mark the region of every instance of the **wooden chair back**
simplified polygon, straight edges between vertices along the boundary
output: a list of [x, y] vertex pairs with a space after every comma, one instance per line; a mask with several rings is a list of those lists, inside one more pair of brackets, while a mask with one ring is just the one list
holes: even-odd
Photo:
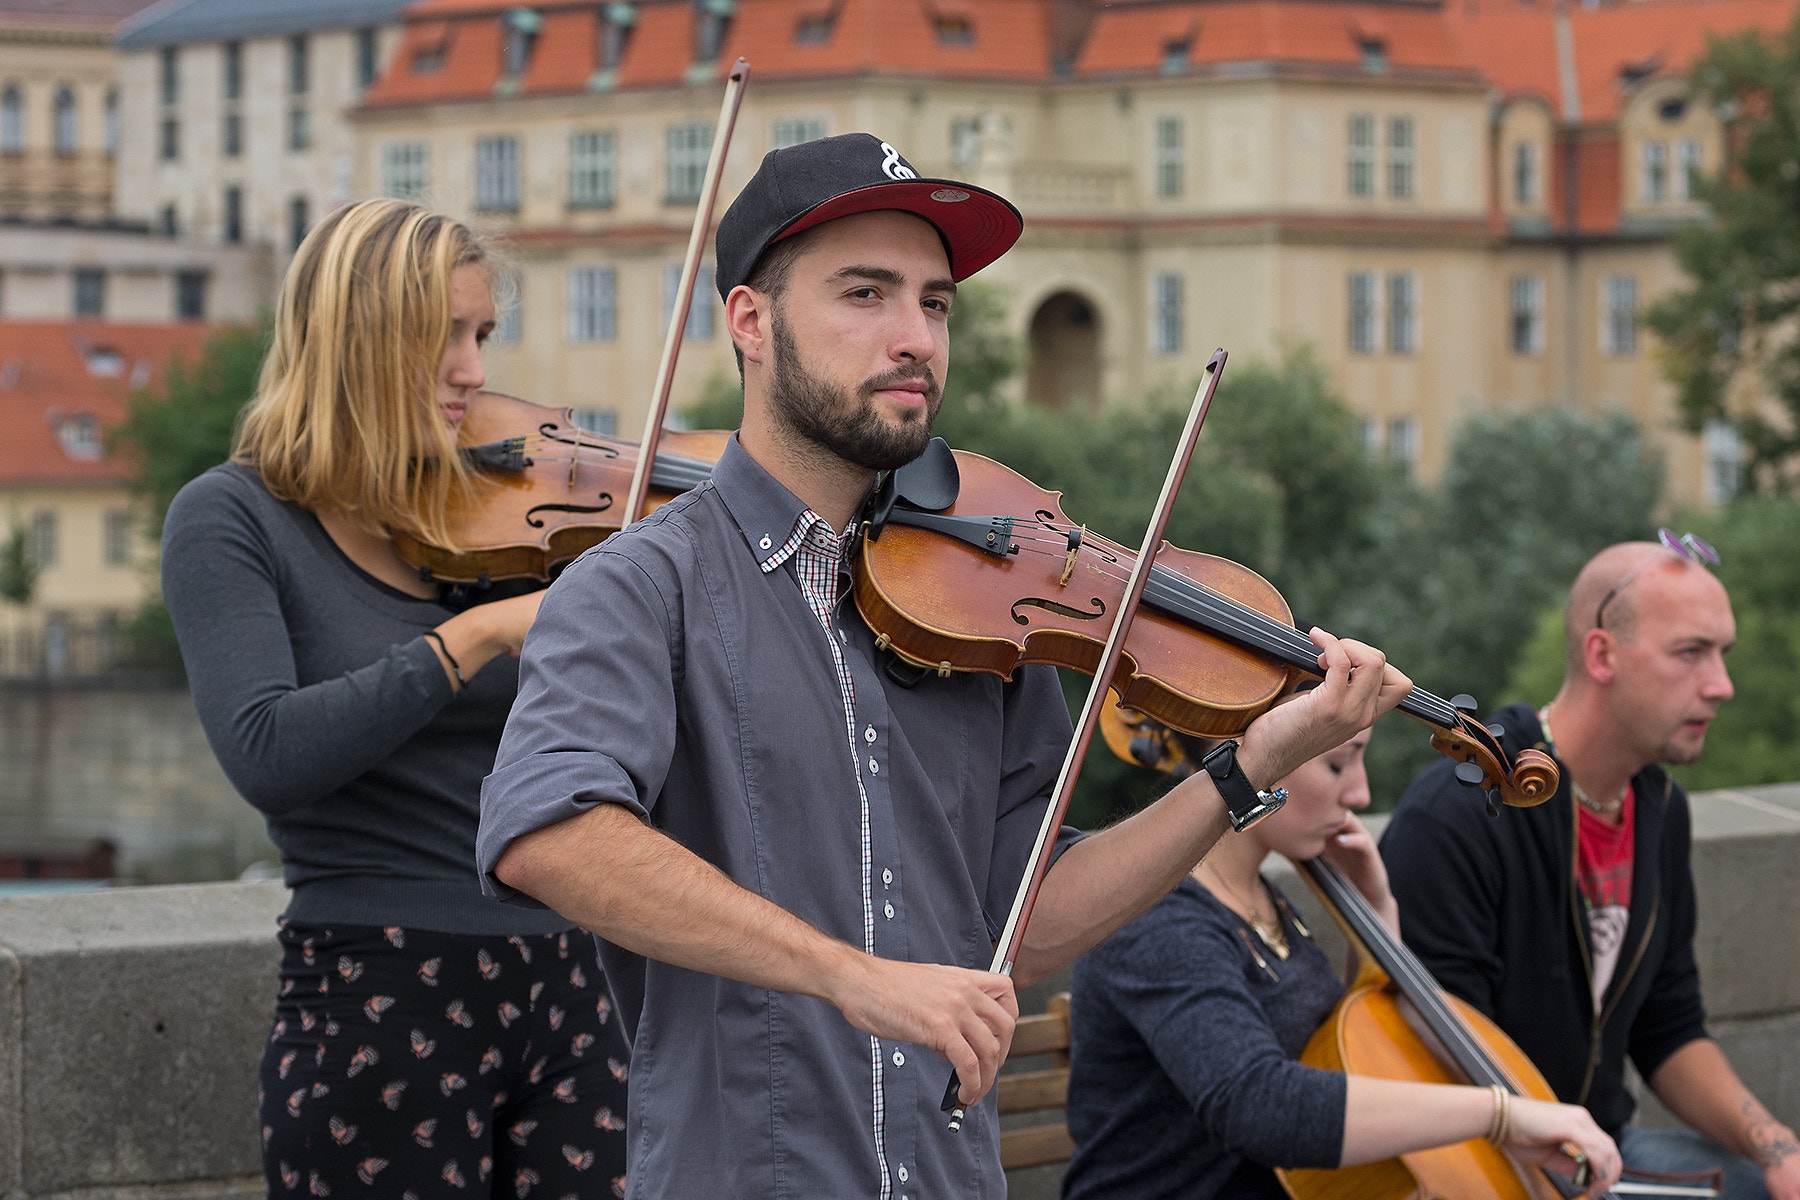
[[[1068, 1160], [1074, 1149], [1063, 1114], [1069, 1081], [1070, 994], [1064, 991], [1049, 998], [1046, 1013], [1019, 1018], [1007, 1060], [1049, 1054], [1050, 1068], [1002, 1074], [998, 1081], [998, 1107], [1003, 1119], [1000, 1143], [1002, 1166], [1008, 1170]], [[1039, 1122], [1018, 1123], [1004, 1119], [1012, 1114], [1029, 1114], [1045, 1118]]]

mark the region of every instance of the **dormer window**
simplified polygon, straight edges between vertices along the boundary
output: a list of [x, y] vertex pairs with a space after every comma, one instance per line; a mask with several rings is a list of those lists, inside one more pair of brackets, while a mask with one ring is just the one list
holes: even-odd
[[98, 423], [92, 414], [82, 413], [57, 419], [55, 427], [56, 436], [64, 451], [70, 458], [82, 461], [95, 461], [102, 457], [103, 446]]
[[935, 18], [934, 25], [936, 40], [942, 45], [968, 45], [974, 43], [974, 29], [972, 20], [965, 15], [940, 14]]
[[622, 63], [637, 14], [634, 6], [621, 0], [615, 0], [603, 6], [599, 30], [598, 71], [615, 72]]
[[541, 26], [541, 18], [535, 10], [519, 7], [508, 12], [504, 19], [503, 75], [515, 77], [523, 74], [529, 62], [531, 50]]
[[1383, 74], [1389, 70], [1389, 62], [1385, 40], [1372, 37], [1363, 37], [1358, 39], [1360, 62], [1362, 69], [1371, 74]]
[[817, 45], [826, 43], [830, 40], [835, 24], [835, 13], [830, 10], [818, 12], [803, 13], [797, 18], [793, 42], [798, 45]]
[[88, 346], [83, 353], [84, 361], [91, 375], [100, 378], [115, 378], [121, 375], [124, 369], [124, 358], [117, 350], [106, 347]]
[[710, 63], [716, 60], [722, 51], [730, 18], [734, 10], [734, 0], [697, 0], [697, 19], [695, 49], [695, 63]]
[[1188, 68], [1192, 44], [1191, 39], [1185, 37], [1165, 42], [1160, 65], [1161, 72], [1166, 75], [1180, 74]]
[[411, 54], [411, 68], [415, 74], [434, 74], [442, 70], [446, 62], [451, 36], [451, 23], [441, 21], [426, 25], [417, 32]]

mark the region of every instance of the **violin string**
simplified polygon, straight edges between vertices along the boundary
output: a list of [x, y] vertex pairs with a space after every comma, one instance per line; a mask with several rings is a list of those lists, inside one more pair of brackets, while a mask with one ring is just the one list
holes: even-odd
[[[1318, 648], [1296, 629], [1168, 568], [1153, 565], [1152, 580], [1145, 596], [1152, 604], [1247, 645], [1284, 658], [1300, 669], [1316, 669]], [[1402, 708], [1446, 729], [1460, 724], [1457, 711], [1444, 700], [1418, 688], [1402, 702]], [[1014, 541], [1045, 544], [1022, 547], [1022, 551], [1053, 558], [1066, 557], [1066, 535], [1080, 527], [1045, 521], [1032, 523], [1063, 535], [1060, 539], [1027, 532], [1014, 525]], [[1116, 554], [1121, 566], [1103, 564], [1096, 568], [1103, 577], [1122, 582], [1128, 575], [1119, 568], [1136, 554], [1088, 531], [1079, 550], [1088, 551], [1092, 542]], [[1190, 611], [1181, 611], [1185, 602]]]

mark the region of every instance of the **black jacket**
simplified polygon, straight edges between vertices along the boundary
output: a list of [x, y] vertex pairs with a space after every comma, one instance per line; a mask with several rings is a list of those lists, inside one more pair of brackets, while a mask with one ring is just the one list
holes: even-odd
[[[1601, 1126], [1616, 1137], [1636, 1107], [1624, 1084], [1623, 1067], [1627, 1053], [1646, 1080], [1676, 1049], [1707, 1034], [1692, 946], [1696, 915], [1689, 856], [1692, 826], [1685, 792], [1658, 766], [1635, 775], [1635, 854], [1628, 928], [1617, 968], [1596, 1015], [1591, 997], [1591, 950], [1585, 913], [1574, 883], [1576, 819], [1567, 771], [1553, 799], [1531, 809], [1503, 809], [1490, 818], [1481, 794], [1456, 782], [1448, 759], [1423, 773], [1402, 797], [1380, 845], [1401, 911], [1404, 939], [1446, 989], [1488, 1014], [1534, 1062], [1563, 1101], [1585, 1104]], [[1528, 747], [1546, 749], [1537, 717], [1529, 707], [1515, 704], [1498, 714], [1509, 754]]]

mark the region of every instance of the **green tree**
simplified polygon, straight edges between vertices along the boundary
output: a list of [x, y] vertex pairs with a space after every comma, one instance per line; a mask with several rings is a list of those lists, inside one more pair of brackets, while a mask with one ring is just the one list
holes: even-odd
[[211, 336], [198, 360], [174, 359], [166, 366], [161, 392], [139, 391], [129, 399], [126, 419], [113, 433], [114, 442], [130, 449], [138, 463], [134, 488], [147, 505], [151, 534], [159, 536], [164, 516], [176, 493], [190, 480], [229, 457], [237, 418], [254, 391], [271, 332], [266, 324], [259, 328], [228, 326]]
[[[1800, 18], [1782, 35], [1772, 37], [1753, 31], [1714, 40], [1689, 73], [1692, 97], [1711, 105], [1725, 121], [1729, 159], [1717, 177], [1696, 181], [1697, 195], [1708, 204], [1713, 219], [1683, 227], [1675, 236], [1675, 252], [1692, 286], [1667, 296], [1646, 313], [1646, 324], [1662, 338], [1663, 371], [1676, 383], [1683, 421], [1693, 431], [1714, 420], [1735, 423], [1747, 452], [1745, 482], [1753, 491], [1786, 492], [1793, 483], [1791, 464], [1800, 447], [1800, 341], [1794, 337], [1795, 318], [1800, 315]], [[1732, 401], [1743, 390], [1761, 391], [1776, 403], [1750, 408]]]
[[8, 536], [0, 545], [0, 599], [21, 606], [29, 604], [34, 591], [39, 570], [30, 553], [25, 527], [15, 521]]

